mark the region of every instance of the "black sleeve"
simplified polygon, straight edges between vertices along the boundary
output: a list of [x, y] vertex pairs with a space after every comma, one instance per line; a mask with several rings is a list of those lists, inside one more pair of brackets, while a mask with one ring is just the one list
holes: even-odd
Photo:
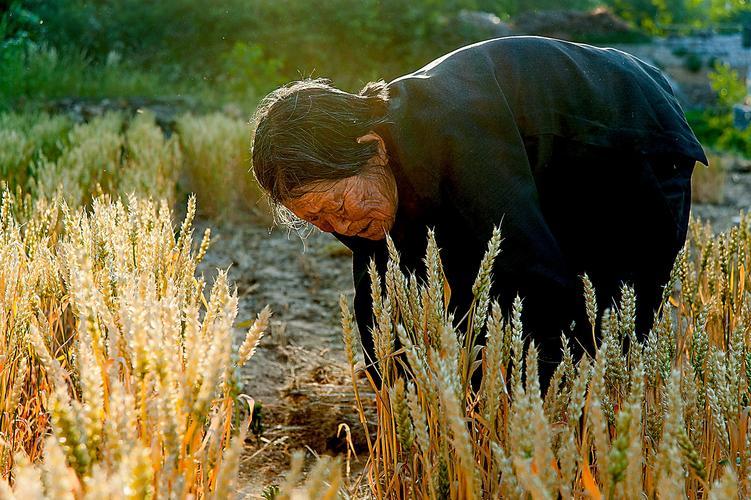
[[366, 365], [370, 365], [375, 358], [374, 345], [372, 334], [373, 317], [371, 291], [371, 285], [368, 273], [368, 267], [371, 259], [375, 259], [376, 265], [382, 280], [384, 276], [388, 258], [388, 253], [385, 240], [373, 241], [355, 237], [349, 237], [333, 234], [353, 251], [353, 278], [355, 294], [354, 299], [354, 312], [364, 353]]

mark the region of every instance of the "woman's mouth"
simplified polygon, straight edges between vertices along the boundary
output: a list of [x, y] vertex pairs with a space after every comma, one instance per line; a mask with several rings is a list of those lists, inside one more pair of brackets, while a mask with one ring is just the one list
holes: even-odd
[[366, 226], [363, 230], [360, 231], [357, 235], [364, 238], [374, 240], [379, 240], [384, 238], [387, 231], [386, 226], [383, 221], [372, 219]]
[[365, 236], [369, 234], [373, 225], [374, 220], [372, 219], [365, 225], [366, 226], [359, 231], [358, 231], [357, 235], [360, 236]]

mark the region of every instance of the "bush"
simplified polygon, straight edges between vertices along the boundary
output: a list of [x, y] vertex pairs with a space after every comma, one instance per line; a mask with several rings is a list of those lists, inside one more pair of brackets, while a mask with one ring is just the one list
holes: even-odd
[[686, 57], [689, 53], [688, 49], [684, 46], [679, 46], [677, 47], [676, 47], [671, 51], [674, 56], [681, 58]]
[[715, 65], [715, 70], [709, 73], [710, 84], [717, 97], [717, 106], [701, 111], [695, 110], [686, 112], [686, 116], [696, 135], [704, 145], [718, 150], [737, 153], [747, 157], [751, 157], [751, 128], [740, 130], [735, 127], [733, 115], [733, 106], [742, 102], [746, 94], [746, 85], [735, 70], [726, 64]]
[[241, 42], [237, 42], [228, 53], [224, 55], [224, 72], [217, 77], [224, 89], [232, 94], [235, 101], [250, 103], [256, 102], [266, 94], [284, 83], [285, 79], [281, 76], [280, 71], [283, 66], [283, 61], [278, 58], [268, 58], [260, 45], [256, 44], [251, 45]]
[[719, 3], [715, 2], [696, 2], [692, 0], [605, 0], [605, 4], [609, 5], [620, 16], [626, 20], [656, 35], [664, 35], [671, 32], [668, 28], [680, 28], [684, 33], [697, 29], [713, 28], [719, 22], [725, 22], [739, 11], [746, 9], [742, 2]]
[[113, 97], [151, 95], [158, 95], [171, 92], [180, 93], [180, 85], [176, 84], [168, 85], [158, 72], [142, 70], [123, 62], [114, 53], [107, 63], [95, 64], [84, 53], [77, 50], [62, 50], [32, 43], [0, 48], [0, 66], [3, 70], [0, 74], [0, 110], [7, 109], [19, 104], [19, 100], [46, 100], [69, 96], [84, 97]]
[[702, 69], [703, 65], [703, 61], [701, 57], [695, 53], [691, 52], [686, 55], [683, 64], [686, 70], [692, 73], [698, 73]]
[[735, 104], [740, 103], [745, 96], [747, 91], [745, 82], [741, 78], [737, 71], [728, 64], [724, 63], [715, 66], [713, 71], [709, 73], [709, 77], [711, 88], [717, 95], [719, 105], [724, 109], [730, 109]]
[[250, 21], [250, 8], [244, 0], [216, 0], [207, 4], [193, 0], [163, 0], [159, 2], [145, 2], [141, 0], [116, 0], [104, 2], [92, 2], [84, 0], [25, 0], [18, 3], [19, 7], [44, 21], [26, 27], [32, 40], [47, 43], [57, 48], [82, 50], [97, 63], [104, 63], [111, 52], [118, 52], [126, 59], [151, 68], [165, 64], [172, 70], [181, 66], [204, 72], [206, 67], [217, 69], [217, 56], [232, 47], [236, 37]]
[[[394, 0], [354, 2], [343, 0], [314, 3], [293, 0], [271, 1], [221, 0], [205, 4], [191, 0], [165, 0], [155, 4], [136, 0], [122, 0], [92, 3], [80, 0], [24, 0], [17, 5], [43, 22], [24, 25], [28, 40], [36, 44], [54, 47], [61, 53], [85, 54], [93, 67], [103, 66], [111, 53], [116, 53], [136, 67], [169, 77], [163, 83], [175, 85], [185, 82], [184, 91], [192, 93], [192, 88], [233, 79], [234, 68], [226, 66], [225, 60], [238, 58], [237, 47], [261, 48], [262, 56], [252, 55], [253, 64], [261, 68], [256, 72], [250, 71], [250, 84], [258, 95], [275, 84], [278, 60], [284, 62], [277, 70], [283, 80], [299, 79], [312, 73], [336, 77], [342, 86], [355, 88], [370, 79], [394, 77], [425, 63], [441, 54], [462, 44], [462, 39], [451, 29], [450, 20], [463, 8], [473, 8], [475, 1], [440, 2], [429, 0], [406, 3]], [[19, 67], [13, 73], [22, 74]], [[248, 61], [243, 53], [241, 59]]]

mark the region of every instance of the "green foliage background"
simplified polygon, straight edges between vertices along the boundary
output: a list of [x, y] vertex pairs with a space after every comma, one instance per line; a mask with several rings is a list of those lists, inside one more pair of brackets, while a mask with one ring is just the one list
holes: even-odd
[[318, 2], [299, 0], [164, 0], [149, 2], [142, 0], [16, 0], [0, 6], [0, 108], [24, 106], [35, 100], [69, 96], [126, 96], [191, 95], [211, 104], [231, 101], [252, 107], [258, 98], [281, 83], [307, 76], [326, 76], [350, 91], [375, 78], [391, 79], [461, 45], [484, 38], [484, 34], [457, 28], [456, 15], [463, 9], [491, 12], [506, 20], [528, 11], [567, 9], [589, 10], [604, 5], [645, 33], [661, 34], [670, 24], [699, 29], [748, 16], [749, 7], [744, 0], [434, 0], [329, 0]]

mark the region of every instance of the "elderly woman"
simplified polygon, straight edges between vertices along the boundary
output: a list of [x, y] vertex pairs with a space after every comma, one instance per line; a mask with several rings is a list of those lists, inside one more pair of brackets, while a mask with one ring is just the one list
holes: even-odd
[[634, 286], [637, 294], [637, 332], [641, 337], [649, 328], [675, 258], [685, 241], [690, 204], [690, 180], [696, 161], [707, 163], [704, 151], [689, 127], [667, 80], [657, 69], [621, 51], [538, 37], [507, 37], [463, 47], [389, 83], [369, 83], [358, 95], [342, 91], [323, 80], [296, 81], [271, 93], [258, 109], [253, 151], [253, 172], [274, 204], [340, 239], [353, 253], [356, 317], [365, 354], [372, 356], [370, 285], [366, 269], [371, 257], [385, 270], [387, 233], [401, 253], [403, 267], [420, 272], [426, 243], [426, 228], [434, 228], [451, 291], [451, 305], [462, 314], [471, 301], [471, 286], [494, 225], [502, 225], [502, 250], [494, 268], [494, 295], [506, 309], [517, 294], [524, 298], [524, 325], [541, 350], [541, 373], [547, 378], [561, 357], [561, 332], [573, 336], [571, 346], [591, 351], [594, 341], [586, 324], [579, 276], [586, 272], [594, 283], [601, 308], [609, 307], [624, 283]]

